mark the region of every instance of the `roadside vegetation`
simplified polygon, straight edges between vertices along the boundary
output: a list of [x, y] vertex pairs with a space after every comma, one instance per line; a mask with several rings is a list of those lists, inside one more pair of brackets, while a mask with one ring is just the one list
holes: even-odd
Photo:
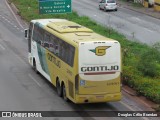
[[158, 43], [156, 44], [152, 47], [147, 46], [147, 45], [134, 42], [127, 40], [125, 36], [121, 34], [120, 34], [114, 30], [109, 28], [106, 28], [89, 19], [89, 18], [84, 16], [80, 17], [78, 16], [76, 12], [75, 12], [68, 14], [60, 14], [52, 15], [54, 14], [46, 15], [39, 15], [38, 10], [38, 0], [10, 0], [10, 2], [12, 2], [16, 5], [19, 10], [18, 14], [25, 20], [28, 22], [33, 19], [48, 18], [60, 18], [67, 19], [71, 21], [73, 21], [87, 27], [104, 36], [117, 40], [121, 43], [122, 49], [122, 54], [123, 60], [122, 65], [123, 63], [122, 77], [123, 83], [128, 85], [137, 91], [138, 94], [141, 95], [145, 96], [149, 99], [159, 104], [160, 104], [160, 50], [160, 46]]
[[129, 4], [130, 5], [136, 8], [140, 8], [144, 7], [142, 3], [140, 2], [134, 2], [134, 0], [119, 0], [123, 2], [128, 2]]

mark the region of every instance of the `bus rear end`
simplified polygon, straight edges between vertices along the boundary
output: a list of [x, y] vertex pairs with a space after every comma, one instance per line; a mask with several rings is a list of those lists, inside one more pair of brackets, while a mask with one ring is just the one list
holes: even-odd
[[115, 41], [102, 41], [100, 42], [83, 42], [79, 43], [79, 56], [78, 60], [79, 66], [79, 73], [76, 77], [75, 81], [76, 95], [76, 103], [85, 103], [104, 102], [117, 101], [121, 100], [121, 84], [120, 80], [121, 76], [121, 48], [119, 42]]

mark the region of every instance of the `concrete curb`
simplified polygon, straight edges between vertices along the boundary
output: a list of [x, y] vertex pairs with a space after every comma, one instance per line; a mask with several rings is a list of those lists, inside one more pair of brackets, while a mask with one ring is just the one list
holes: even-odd
[[[160, 19], [160, 15], [158, 16], [155, 15], [148, 12], [143, 11], [137, 8], [137, 9], [131, 6], [130, 6], [126, 3], [124, 3], [118, 2], [118, 5], [123, 7], [124, 8], [137, 12], [142, 13], [151, 17], [153, 17], [157, 19]], [[160, 12], [156, 12], [155, 10], [155, 14], [160, 14]], [[144, 8], [142, 9], [146, 9], [146, 10], [150, 8]]]
[[11, 7], [14, 12], [14, 13], [18, 14], [19, 10], [17, 8], [13, 3], [8, 0], [6, 0], [7, 2]]
[[19, 11], [13, 3], [11, 3], [11, 6], [14, 11], [14, 12], [18, 14], [19, 12]]
[[122, 90], [132, 96], [137, 96], [137, 94], [133, 92], [132, 92], [127, 89], [123, 87], [122, 86]]
[[13, 14], [16, 14], [13, 16], [16, 16], [17, 20], [17, 21], [22, 28], [25, 29], [23, 28], [28, 28], [28, 23], [23, 20], [19, 14], [19, 10], [17, 8], [10, 0], [6, 0], [6, 1], [12, 10]]
[[160, 19], [160, 17], [155, 16], [150, 14], [147, 14], [147, 12], [143, 12], [138, 10], [127, 7], [125, 7], [123, 8], [129, 9], [136, 12], [142, 13], [155, 18], [158, 19]]

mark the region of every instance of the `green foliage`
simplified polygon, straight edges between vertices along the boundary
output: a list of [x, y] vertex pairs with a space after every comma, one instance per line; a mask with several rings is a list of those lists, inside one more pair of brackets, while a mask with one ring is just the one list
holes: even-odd
[[132, 88], [134, 85], [133, 80], [137, 79], [138, 77], [136, 75], [137, 70], [136, 70], [134, 66], [123, 66], [122, 78], [122, 82], [125, 84], [129, 84]]
[[132, 3], [132, 6], [138, 8], [143, 8], [144, 6], [143, 7], [142, 3]]
[[142, 54], [137, 67], [139, 71], [140, 71], [145, 75], [143, 76], [158, 77], [160, 76], [160, 55], [159, 51], [153, 48], [149, 49], [148, 49], [143, 53]]
[[141, 94], [152, 100], [157, 103], [160, 103], [160, 86], [159, 88], [160, 84], [158, 81], [159, 80], [147, 78], [141, 78], [141, 80], [137, 80], [133, 81], [135, 82], [135, 88], [139, 93], [140, 94]]
[[157, 50], [160, 50], [159, 48], [160, 44], [157, 43], [154, 47], [155, 48], [152, 48], [144, 44], [141, 44], [136, 42], [132, 42], [128, 40], [127, 40], [125, 36], [112, 29], [104, 27], [91, 20], [87, 17], [83, 16], [79, 17], [76, 12], [71, 13], [67, 14], [60, 14], [52, 15], [54, 14], [44, 15], [39, 15], [38, 6], [38, 1], [36, 0], [11, 0], [9, 1], [14, 2], [19, 10], [19, 15], [28, 22], [33, 19], [48, 18], [61, 18], [70, 20], [78, 23], [89, 28], [102, 35], [119, 41], [122, 47], [122, 54], [123, 60], [122, 64], [123, 64], [122, 78], [123, 82], [129, 85], [135, 89], [141, 94], [154, 101], [158, 103], [160, 103], [160, 52]]
[[159, 51], [160, 51], [160, 42], [158, 42], [154, 44], [153, 47], [154, 48]]

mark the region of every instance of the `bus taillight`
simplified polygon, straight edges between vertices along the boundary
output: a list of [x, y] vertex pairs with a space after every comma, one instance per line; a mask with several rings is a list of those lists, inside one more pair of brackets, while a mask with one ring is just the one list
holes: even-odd
[[79, 75], [78, 73], [75, 77], [75, 92], [78, 93], [79, 80]]
[[122, 71], [120, 74], [120, 93], [122, 90], [122, 85], [123, 87], [122, 78]]

